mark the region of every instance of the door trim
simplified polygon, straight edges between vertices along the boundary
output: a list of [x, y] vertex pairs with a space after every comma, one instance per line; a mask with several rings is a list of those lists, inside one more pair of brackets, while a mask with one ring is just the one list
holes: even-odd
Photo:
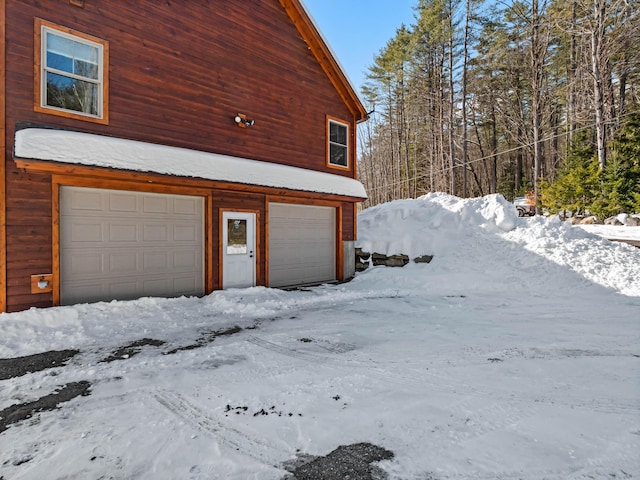
[[223, 221], [224, 213], [250, 213], [255, 215], [255, 285], [262, 285], [261, 270], [261, 249], [262, 251], [260, 228], [260, 211], [251, 209], [219, 208], [218, 223], [218, 287], [222, 290], [224, 286], [223, 265], [224, 256], [223, 245], [223, 234], [224, 230], [223, 225]]
[[212, 206], [212, 191], [208, 189], [150, 184], [142, 184], [135, 182], [116, 181], [94, 178], [81, 178], [73, 176], [52, 175], [52, 244], [53, 306], [60, 306], [60, 203], [59, 199], [60, 187], [78, 187], [128, 191], [204, 197], [204, 234], [203, 251], [204, 289], [205, 296], [213, 291], [213, 274], [212, 259], [213, 243]]

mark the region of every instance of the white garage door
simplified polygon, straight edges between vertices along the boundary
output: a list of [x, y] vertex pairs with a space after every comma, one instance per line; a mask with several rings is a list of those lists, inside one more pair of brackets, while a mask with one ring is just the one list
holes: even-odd
[[269, 203], [269, 286], [278, 287], [300, 285], [336, 280], [336, 225], [335, 208], [287, 204]]
[[199, 197], [74, 187], [60, 187], [60, 300], [63, 305], [112, 299], [125, 300], [148, 296], [202, 295], [204, 291], [204, 199]]

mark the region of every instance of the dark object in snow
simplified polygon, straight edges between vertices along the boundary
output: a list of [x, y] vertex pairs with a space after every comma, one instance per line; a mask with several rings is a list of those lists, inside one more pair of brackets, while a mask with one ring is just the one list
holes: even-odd
[[62, 350], [60, 351], [50, 351], [32, 355], [20, 357], [4, 359], [0, 359], [0, 380], [21, 376], [31, 373], [41, 371], [46, 369], [65, 365], [67, 361], [79, 353], [79, 350]]
[[604, 220], [604, 225], [620, 226], [625, 224], [617, 218], [617, 216], [611, 216], [613, 217], [609, 217]]
[[491, 363], [503, 362], [503, 360], [499, 358], [488, 358], [488, 361], [493, 362]]
[[136, 355], [142, 351], [142, 347], [147, 346], [154, 346], [156, 347], [164, 345], [166, 342], [159, 340], [143, 338], [122, 347], [115, 351], [109, 356], [102, 360], [101, 363], [109, 363], [118, 360], [127, 359]]
[[289, 468], [285, 467], [293, 476], [289, 475], [282, 480], [381, 480], [388, 477], [379, 467], [371, 465], [372, 463], [394, 458], [393, 452], [369, 443], [359, 443], [339, 447], [325, 456], [315, 458], [299, 454], [298, 458], [305, 463], [294, 465], [290, 464]]
[[372, 253], [372, 261], [374, 266], [400, 267], [402, 267], [409, 263], [409, 257], [403, 254], [387, 256], [387, 255], [376, 253]]
[[640, 226], [640, 217], [632, 216], [628, 216], [626, 220], [626, 225], [629, 226]]
[[[192, 344], [187, 345], [176, 348], [166, 352], [164, 352], [165, 355], [169, 355], [177, 353], [181, 351], [191, 350], [203, 347], [208, 344], [213, 342], [217, 338], [223, 336], [227, 336], [235, 334], [244, 330], [239, 326], [235, 326], [224, 330], [218, 330], [210, 332], [206, 332]], [[257, 324], [256, 326], [253, 328], [257, 328]]]
[[300, 338], [299, 341], [305, 343], [311, 343], [313, 340], [309, 338], [305, 338], [307, 337], [303, 338]]
[[79, 396], [86, 396], [91, 394], [90, 390], [91, 384], [87, 381], [81, 381], [67, 384], [55, 392], [45, 396], [35, 401], [26, 403], [13, 405], [0, 411], [0, 433], [4, 432], [10, 425], [32, 417], [35, 413], [54, 410], [62, 403], [67, 402]]
[[[390, 256], [374, 252], [375, 253], [363, 252], [360, 248], [356, 248], [356, 252], [355, 259], [356, 263], [355, 267], [357, 272], [361, 272], [367, 269], [371, 265], [376, 266], [399, 267], [403, 267], [411, 262], [408, 256], [404, 254], [390, 255]], [[428, 264], [434, 259], [433, 255], [425, 254], [412, 259], [414, 263], [419, 263]]]
[[427, 264], [431, 262], [433, 258], [433, 255], [423, 255], [413, 259], [414, 263], [427, 263]]

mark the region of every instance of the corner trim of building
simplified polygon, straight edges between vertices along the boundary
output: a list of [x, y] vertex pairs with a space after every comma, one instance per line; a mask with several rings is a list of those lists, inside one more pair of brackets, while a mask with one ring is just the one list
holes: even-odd
[[0, 312], [5, 312], [7, 308], [7, 287], [6, 220], [6, 109], [6, 28], [6, 5], [5, 0], [0, 0], [0, 112]]

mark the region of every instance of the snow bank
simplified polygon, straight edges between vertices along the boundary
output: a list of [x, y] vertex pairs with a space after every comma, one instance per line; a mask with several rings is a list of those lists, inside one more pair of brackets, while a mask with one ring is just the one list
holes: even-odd
[[[640, 296], [640, 249], [624, 244], [611, 242], [554, 217], [519, 218], [512, 204], [498, 194], [478, 198], [464, 199], [441, 193], [434, 193], [412, 200], [402, 200], [385, 203], [363, 211], [358, 218], [358, 246], [365, 251], [389, 255], [405, 254], [412, 258], [426, 254], [435, 255], [433, 270], [440, 268], [491, 271], [497, 288], [505, 288], [499, 280], [524, 278], [522, 288], [526, 288], [526, 282], [534, 281], [546, 283], [548, 288], [561, 287], [560, 274], [576, 274], [589, 282], [610, 288], [624, 295]], [[464, 288], [475, 288], [464, 279], [460, 279]]]
[[517, 212], [513, 205], [500, 195], [493, 195], [465, 200], [442, 193], [432, 193], [416, 199], [395, 201], [375, 206], [364, 211], [358, 217], [358, 240], [357, 245], [365, 251], [390, 255], [405, 254], [412, 258], [426, 254], [441, 255], [455, 247], [458, 237], [482, 231], [492, 233], [508, 231], [515, 228], [518, 219]]
[[116, 301], [41, 309], [35, 309], [9, 314], [0, 314], [0, 358], [28, 355], [50, 350], [77, 348], [82, 350], [102, 345], [118, 346], [145, 337], [180, 343], [190, 343], [204, 331], [211, 331], [213, 324], [216, 331], [236, 326], [243, 328], [253, 327], [256, 323], [285, 316], [288, 312], [312, 309], [343, 302], [347, 303], [394, 293], [384, 291], [384, 287], [373, 292], [367, 286], [350, 290], [327, 286], [317, 288], [307, 292], [286, 291], [261, 287], [217, 291], [205, 297], [156, 298], [146, 297], [131, 301]]
[[640, 296], [640, 249], [623, 243], [613, 242], [591, 233], [578, 226], [573, 226], [554, 217], [549, 218], [535, 217], [530, 219], [516, 229], [505, 234], [504, 238], [517, 243], [526, 249], [561, 266], [565, 266], [592, 282], [615, 290], [622, 294], [632, 296]]

